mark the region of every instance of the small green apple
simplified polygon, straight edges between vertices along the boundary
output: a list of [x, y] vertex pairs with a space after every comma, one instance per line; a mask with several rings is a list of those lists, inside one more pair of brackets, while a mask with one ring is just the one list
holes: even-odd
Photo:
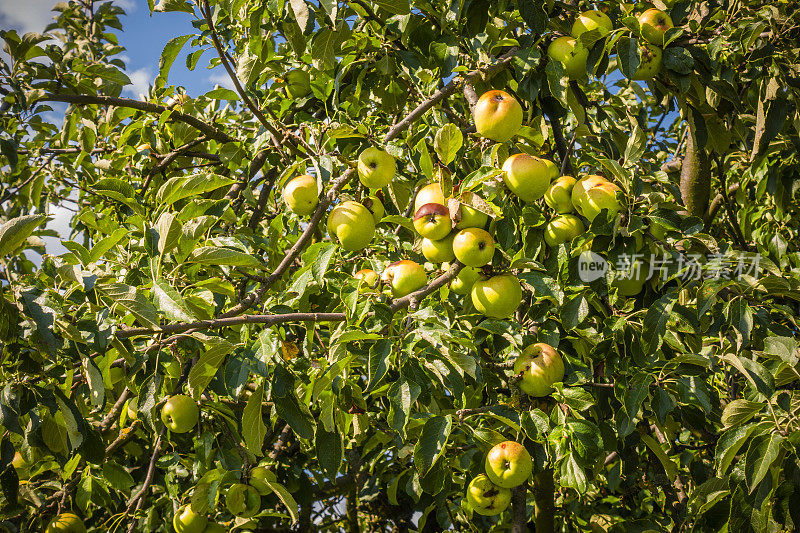
[[465, 265], [475, 267], [481, 267], [491, 262], [495, 249], [495, 242], [491, 235], [486, 231], [480, 228], [467, 228], [458, 232], [455, 236], [453, 242], [453, 250], [456, 258]]
[[[272, 483], [277, 481], [277, 477], [275, 473], [262, 466], [257, 466], [251, 469], [249, 484], [257, 490], [260, 495], [265, 496], [271, 494], [272, 490], [265, 481]], [[377, 283], [377, 274], [375, 274], [376, 278]]]
[[329, 215], [327, 223], [327, 230], [330, 236], [336, 238], [344, 250], [355, 251], [363, 249], [372, 241], [375, 231], [375, 221], [372, 213], [360, 203], [353, 201], [345, 201], [334, 208]]
[[162, 408], [161, 413], [161, 419], [167, 428], [174, 433], [185, 433], [190, 431], [197, 425], [199, 418], [199, 409], [196, 402], [191, 397], [179, 394], [169, 398]]
[[511, 502], [512, 494], [510, 489], [500, 487], [496, 485], [484, 474], [480, 474], [473, 479], [468, 486], [466, 495], [469, 505], [475, 513], [485, 516], [494, 516], [499, 514], [509, 507]]
[[618, 293], [623, 296], [630, 297], [638, 295], [642, 290], [650, 277], [650, 265], [645, 262], [636, 262], [628, 269], [624, 271], [615, 271], [615, 277], [611, 284], [611, 286], [616, 288]]
[[521, 390], [530, 396], [537, 397], [543, 397], [549, 395], [552, 391], [552, 385], [563, 380], [565, 369], [561, 355], [551, 346], [544, 343], [536, 343], [525, 348], [520, 356], [515, 360], [513, 372], [520, 377], [519, 386]]
[[427, 282], [427, 276], [423, 267], [414, 261], [408, 260], [402, 260], [393, 263], [386, 267], [382, 275], [383, 281], [388, 283], [392, 289], [393, 297], [399, 298], [407, 295], [423, 287]]
[[44, 533], [86, 533], [86, 528], [83, 521], [76, 515], [72, 513], [62, 513], [54, 518], [48, 525]]
[[460, 230], [471, 227], [483, 228], [486, 224], [488, 220], [488, 215], [470, 206], [461, 203], [459, 212], [460, 216], [460, 219], [455, 228]]
[[522, 302], [522, 288], [519, 280], [513, 274], [500, 274], [487, 279], [482, 279], [475, 281], [471, 290], [471, 299], [477, 311], [490, 318], [503, 319], [512, 316]]
[[396, 161], [394, 157], [387, 152], [375, 147], [369, 147], [360, 154], [357, 168], [360, 181], [366, 187], [373, 189], [379, 189], [389, 184], [395, 175], [396, 171]]
[[284, 201], [290, 210], [294, 213], [301, 216], [306, 216], [312, 214], [315, 210], [318, 203], [318, 189], [317, 180], [312, 176], [305, 174], [294, 178], [287, 183], [283, 191], [283, 197]]
[[551, 172], [544, 159], [522, 153], [512, 155], [506, 159], [503, 165], [503, 179], [507, 187], [516, 195], [525, 202], [533, 202], [543, 197], [550, 186]]
[[465, 295], [470, 293], [475, 282], [481, 278], [480, 272], [476, 268], [468, 266], [464, 266], [455, 278], [450, 283], [451, 290], [457, 294]]
[[513, 441], [505, 441], [494, 446], [487, 455], [485, 462], [485, 468], [486, 474], [490, 481], [499, 487], [510, 489], [521, 485], [530, 477], [533, 467], [532, 458], [523, 445]]
[[289, 97], [295, 99], [305, 98], [311, 91], [310, 78], [310, 74], [302, 70], [296, 69], [287, 72], [284, 79], [286, 92]]
[[431, 183], [426, 185], [419, 190], [415, 198], [414, 211], [415, 213], [424, 205], [433, 203], [438, 204], [445, 205], [444, 197], [439, 182], [435, 183]]
[[643, 44], [640, 48], [641, 61], [637, 69], [632, 78], [634, 80], [646, 81], [652, 79], [660, 72], [662, 64], [662, 53], [661, 49], [654, 45], [650, 44]]
[[491, 90], [481, 95], [473, 111], [473, 116], [477, 131], [480, 136], [499, 142], [509, 141], [521, 127], [523, 120], [523, 110], [518, 101], [505, 91], [497, 90]]
[[665, 33], [674, 26], [672, 19], [666, 12], [655, 8], [650, 8], [639, 15], [638, 20], [642, 37], [650, 43], [656, 45], [663, 46]]
[[453, 250], [453, 241], [456, 234], [452, 233], [441, 240], [433, 240], [424, 237], [421, 243], [421, 251], [426, 260], [432, 263], [442, 263], [452, 261], [455, 257]]
[[192, 510], [190, 504], [185, 504], [178, 509], [173, 518], [173, 526], [175, 533], [203, 533], [208, 523], [208, 519], [204, 516], [196, 513]]
[[361, 286], [372, 289], [376, 288], [379, 280], [380, 279], [378, 273], [371, 269], [362, 269], [355, 273], [354, 276], [357, 279], [361, 280]]
[[586, 191], [591, 188], [609, 182], [604, 177], [597, 175], [586, 175], [578, 180], [574, 185], [571, 192], [571, 200], [574, 208], [579, 214], [583, 215], [583, 206], [586, 199]]
[[586, 78], [587, 74], [586, 67], [589, 50], [574, 38], [567, 36], [561, 36], [552, 41], [548, 47], [548, 55], [551, 59], [562, 63], [569, 78], [573, 80], [580, 80]]
[[586, 229], [583, 223], [577, 216], [569, 214], [563, 214], [557, 216], [551, 220], [545, 228], [544, 239], [548, 246], [552, 247], [556, 247], [564, 243], [570, 242], [576, 237], [584, 233]]
[[247, 518], [254, 516], [261, 510], [261, 497], [258, 491], [252, 486], [240, 483], [231, 486], [226, 493], [226, 507], [231, 514], [242, 517]]
[[362, 203], [373, 215], [374, 220], [376, 225], [381, 221], [385, 213], [385, 209], [383, 204], [379, 197], [375, 195], [371, 195], [363, 199]]
[[545, 203], [559, 214], [569, 213], [575, 210], [571, 200], [571, 196], [573, 188], [576, 182], [575, 178], [566, 175], [560, 177], [553, 181], [544, 196]]
[[444, 238], [451, 232], [452, 226], [449, 210], [445, 206], [435, 203], [430, 203], [422, 206], [415, 214], [413, 224], [416, 230], [422, 237], [434, 240], [439, 240]]
[[597, 30], [600, 38], [604, 37], [610, 33], [613, 28], [612, 22], [606, 14], [598, 10], [590, 10], [579, 14], [573, 24], [571, 32], [572, 37], [578, 39], [583, 33], [591, 31]]

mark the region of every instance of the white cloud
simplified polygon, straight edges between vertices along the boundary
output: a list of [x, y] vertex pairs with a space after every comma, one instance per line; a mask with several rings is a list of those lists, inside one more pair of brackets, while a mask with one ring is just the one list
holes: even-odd
[[211, 74], [207, 79], [210, 83], [219, 85], [229, 89], [234, 90], [234, 86], [229, 76], [225, 73], [218, 73], [214, 74]]
[[154, 75], [150, 68], [145, 67], [127, 73], [127, 74], [133, 84], [124, 87], [123, 92], [132, 95], [134, 98], [145, 99], [151, 85], [154, 79]]

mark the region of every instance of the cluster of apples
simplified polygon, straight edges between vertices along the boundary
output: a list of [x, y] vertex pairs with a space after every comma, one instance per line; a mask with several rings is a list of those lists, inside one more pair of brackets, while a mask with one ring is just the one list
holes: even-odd
[[480, 474], [471, 480], [466, 491], [467, 502], [474, 512], [486, 516], [493, 516], [501, 513], [510, 505], [512, 494], [511, 489], [525, 483], [532, 473], [533, 463], [530, 455], [523, 445], [514, 441], [505, 441], [494, 446], [487, 455], [484, 463], [485, 474]]
[[[592, 32], [596, 40], [604, 38], [612, 32], [613, 26], [611, 19], [600, 10], [590, 10], [580, 14], [573, 24], [570, 36], [562, 36], [553, 40], [548, 47], [548, 55], [551, 59], [561, 62], [569, 78], [575, 80], [585, 79], [589, 50], [580, 37], [588, 32]], [[641, 61], [632, 79], [637, 80], [649, 80], [657, 75], [662, 66], [662, 50], [665, 33], [675, 25], [667, 12], [654, 8], [643, 11], [638, 17], [639, 31], [646, 42], [640, 45]]]

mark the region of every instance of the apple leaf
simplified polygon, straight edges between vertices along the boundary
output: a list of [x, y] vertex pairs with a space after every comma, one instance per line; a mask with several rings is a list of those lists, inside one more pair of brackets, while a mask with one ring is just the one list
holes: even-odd
[[418, 473], [422, 476], [428, 473], [436, 462], [444, 453], [446, 449], [446, 445], [452, 429], [452, 415], [442, 416], [438, 415], [428, 419], [423, 427], [422, 432], [414, 450], [414, 462]]
[[267, 429], [263, 420], [262, 405], [264, 394], [263, 384], [259, 384], [248, 400], [242, 412], [242, 434], [246, 447], [250, 452], [259, 457], [263, 455], [262, 448]]
[[7, 255], [14, 251], [21, 246], [35, 229], [45, 221], [47, 216], [39, 214], [37, 215], [27, 215], [14, 218], [4, 223], [0, 228], [0, 257]]
[[161, 186], [156, 196], [156, 201], [162, 205], [170, 205], [182, 199], [202, 194], [223, 187], [232, 185], [235, 181], [234, 179], [216, 174], [210, 173], [199, 173], [187, 176], [178, 176], [171, 178]]
[[463, 135], [459, 128], [454, 124], [446, 124], [437, 131], [434, 140], [434, 148], [442, 163], [446, 165], [450, 164], [455, 158], [458, 152], [461, 148], [463, 144]]
[[294, 524], [298, 521], [299, 515], [299, 507], [295, 500], [286, 488], [280, 483], [266, 479], [261, 480], [278, 496], [281, 501], [287, 508], [291, 516]]
[[620, 37], [617, 42], [616, 47], [620, 69], [624, 76], [629, 79], [633, 78], [640, 64], [640, 55], [639, 46], [637, 40], [629, 37]]
[[207, 337], [204, 343], [206, 350], [200, 356], [197, 362], [190, 370], [188, 378], [188, 387], [192, 397], [198, 400], [203, 392], [216, 374], [218, 369], [227, 355], [233, 351], [234, 345], [224, 339], [217, 337]]

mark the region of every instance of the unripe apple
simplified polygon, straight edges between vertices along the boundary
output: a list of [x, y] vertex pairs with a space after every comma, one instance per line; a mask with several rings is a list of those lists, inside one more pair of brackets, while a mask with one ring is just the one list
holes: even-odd
[[494, 446], [487, 455], [485, 463], [486, 474], [490, 481], [499, 487], [510, 489], [521, 485], [530, 477], [533, 467], [532, 458], [523, 445], [513, 441], [505, 441]]
[[473, 111], [473, 115], [477, 131], [480, 136], [499, 142], [505, 142], [512, 138], [519, 130], [523, 121], [523, 111], [518, 101], [505, 91], [497, 90], [491, 90], [481, 95]]
[[584, 224], [577, 216], [569, 214], [563, 214], [557, 216], [551, 220], [545, 228], [544, 239], [548, 246], [555, 247], [567, 242], [571, 242], [574, 238], [582, 234], [586, 231]]
[[357, 279], [361, 280], [362, 286], [370, 288], [374, 288], [377, 286], [379, 279], [379, 275], [374, 270], [370, 269], [362, 269], [355, 273], [354, 276]]
[[575, 178], [568, 176], [561, 176], [551, 183], [544, 196], [545, 203], [551, 208], [560, 214], [573, 212], [575, 210], [571, 200], [572, 191], [576, 182]]
[[261, 497], [258, 491], [253, 487], [249, 485], [239, 483], [231, 486], [226, 493], [226, 507], [233, 515], [248, 518], [257, 514], [261, 509]]
[[547, 159], [541, 159], [541, 160], [549, 170], [549, 176], [551, 182], [559, 177], [561, 173], [559, 166], [552, 161]]
[[622, 206], [620, 202], [617, 198], [617, 193], [621, 192], [620, 188], [616, 185], [610, 182], [605, 182], [594, 186], [586, 190], [585, 197], [582, 206], [582, 214], [591, 222], [604, 209], [609, 210], [609, 217], [613, 218], [621, 210]]
[[511, 502], [512, 494], [510, 489], [499, 487], [493, 483], [485, 474], [480, 474], [473, 479], [468, 486], [466, 495], [469, 505], [475, 513], [486, 516], [494, 516], [499, 514], [509, 507]]
[[385, 213], [385, 209], [383, 204], [380, 199], [376, 195], [371, 195], [363, 199], [362, 203], [373, 215], [374, 220], [376, 225], [381, 221]]
[[522, 302], [522, 288], [518, 279], [513, 274], [500, 274], [487, 279], [482, 279], [474, 282], [471, 292], [471, 299], [476, 309], [484, 315], [491, 318], [502, 319], [512, 316]]
[[83, 521], [76, 515], [72, 513], [62, 513], [55, 517], [48, 525], [44, 533], [86, 533], [86, 528]]
[[587, 74], [586, 67], [589, 50], [574, 38], [566, 36], [562, 36], [557, 38], [550, 43], [547, 53], [551, 59], [562, 63], [567, 74], [570, 79], [577, 80], [585, 78]]
[[424, 205], [432, 203], [445, 205], [444, 197], [439, 182], [435, 183], [431, 183], [426, 185], [419, 190], [415, 198], [414, 211], [415, 213]]
[[399, 298], [411, 293], [423, 287], [427, 282], [427, 276], [423, 267], [414, 261], [408, 260], [402, 260], [390, 264], [383, 272], [382, 279], [390, 285], [394, 297]]
[[250, 474], [250, 479], [249, 484], [257, 490], [259, 494], [263, 496], [271, 494], [272, 490], [265, 482], [265, 480], [271, 482], [276, 482], [277, 480], [275, 473], [262, 466], [258, 466], [251, 469]]
[[480, 272], [476, 268], [468, 266], [464, 266], [459, 272], [457, 276], [450, 283], [451, 290], [457, 294], [465, 295], [470, 293], [475, 282], [481, 278]]
[[393, 178], [396, 172], [396, 161], [394, 157], [387, 152], [374, 147], [369, 147], [360, 154], [358, 161], [358, 173], [361, 183], [366, 187], [373, 189], [379, 189], [389, 184]]
[[514, 364], [514, 373], [520, 377], [519, 386], [521, 390], [530, 396], [537, 397], [543, 397], [549, 395], [552, 391], [552, 385], [563, 380], [565, 370], [563, 361], [557, 350], [545, 343], [536, 343], [525, 348]]
[[638, 264], [634, 263], [631, 268], [624, 271], [615, 271], [615, 277], [611, 284], [611, 286], [616, 288], [619, 294], [623, 296], [630, 297], [638, 295], [642, 290], [650, 277], [650, 264], [643, 262], [639, 262]]
[[606, 14], [598, 10], [590, 10], [582, 13], [577, 17], [573, 24], [571, 32], [572, 37], [577, 39], [584, 33], [589, 31], [598, 30], [600, 38], [604, 37], [609, 34], [613, 27], [612, 21]]
[[185, 433], [191, 431], [196, 425], [199, 419], [199, 409], [196, 402], [191, 397], [179, 394], [171, 397], [163, 406], [161, 412], [161, 419], [167, 428], [174, 433]]
[[503, 179], [507, 187], [522, 200], [526, 202], [533, 202], [543, 197], [549, 187], [551, 179], [551, 171], [546, 164], [543, 159], [522, 153], [512, 155], [505, 160], [502, 168], [504, 172]]
[[674, 27], [671, 17], [665, 12], [656, 8], [652, 8], [645, 11], [639, 15], [638, 20], [642, 37], [650, 43], [655, 45], [662, 46], [664, 42], [665, 32]]
[[173, 526], [175, 533], [203, 533], [208, 523], [208, 519], [204, 516], [196, 513], [192, 510], [190, 504], [185, 504], [178, 509], [173, 518]]
[[306, 216], [313, 213], [318, 203], [318, 189], [317, 180], [312, 176], [305, 174], [294, 178], [287, 183], [283, 191], [283, 197], [284, 201], [292, 212], [301, 216]]
[[445, 206], [435, 203], [430, 203], [422, 206], [415, 214], [413, 223], [416, 230], [422, 237], [434, 240], [438, 240], [442, 239], [448, 235], [452, 228], [452, 224], [449, 211]]
[[644, 81], [652, 79], [658, 74], [661, 69], [662, 63], [662, 53], [661, 49], [654, 45], [646, 43], [640, 46], [640, 52], [641, 60], [637, 69], [632, 78], [634, 80], [640, 80]]
[[363, 249], [372, 241], [375, 231], [375, 221], [372, 213], [360, 203], [353, 201], [345, 201], [333, 209], [329, 215], [327, 223], [327, 230], [330, 236], [336, 238], [344, 250], [355, 251]]
[[460, 204], [460, 219], [454, 228], [459, 229], [463, 229], [471, 227], [483, 228], [486, 224], [488, 220], [488, 215], [465, 204]]
[[286, 73], [285, 78], [285, 89], [289, 97], [295, 99], [303, 98], [311, 92], [310, 77], [309, 73], [303, 70], [295, 69]]
[[480, 228], [467, 228], [460, 231], [455, 235], [453, 243], [453, 250], [456, 258], [465, 265], [475, 267], [481, 267], [491, 262], [495, 249], [495, 244], [491, 235], [486, 231]]
[[573, 206], [578, 213], [582, 215], [583, 204], [586, 198], [586, 191], [595, 186], [609, 182], [604, 177], [597, 175], [586, 175], [578, 180], [573, 186], [571, 193], [571, 199]]
[[441, 240], [433, 240], [424, 237], [421, 243], [421, 251], [426, 260], [432, 263], [442, 263], [452, 261], [455, 257], [453, 250], [453, 241], [456, 234], [452, 233]]

